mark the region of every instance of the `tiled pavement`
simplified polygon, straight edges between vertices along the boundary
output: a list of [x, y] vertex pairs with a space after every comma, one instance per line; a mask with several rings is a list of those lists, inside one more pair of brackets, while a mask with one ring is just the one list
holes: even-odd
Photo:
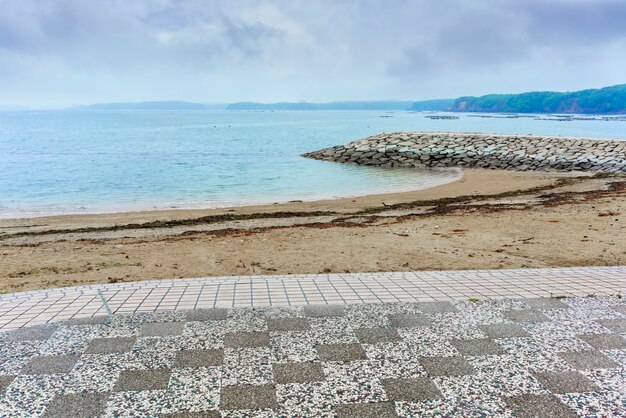
[[96, 316], [0, 333], [0, 417], [79, 417], [83, 416], [150, 417], [420, 417], [626, 417], [626, 301], [614, 295], [572, 298], [466, 300], [336, 305], [316, 305], [246, 308], [217, 308]]
[[222, 307], [257, 307], [318, 304], [339, 304], [452, 300], [518, 298], [562, 296], [576, 296], [617, 294], [626, 292], [626, 267], [595, 267], [583, 268], [410, 272], [272, 276], [225, 277], [152, 281], [99, 285], [0, 295], [0, 331], [70, 319], [112, 314]]

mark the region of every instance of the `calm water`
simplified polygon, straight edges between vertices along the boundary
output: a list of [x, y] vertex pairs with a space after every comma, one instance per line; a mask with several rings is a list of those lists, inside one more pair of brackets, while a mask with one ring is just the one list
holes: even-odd
[[582, 121], [562, 122], [527, 119], [483, 119], [461, 115], [460, 120], [429, 120], [419, 113], [374, 111], [246, 112], [222, 111], [117, 111], [88, 112], [43, 111], [39, 112], [0, 112], [0, 218], [67, 213], [87, 213], [160, 208], [213, 207], [251, 203], [269, 203], [296, 199], [305, 200], [424, 188], [454, 180], [459, 176], [458, 170], [388, 170], [315, 161], [298, 157], [301, 153], [346, 142], [383, 131], [419, 130], [428, 131], [475, 131], [499, 133], [536, 134], [589, 137], [626, 138], [626, 122]]

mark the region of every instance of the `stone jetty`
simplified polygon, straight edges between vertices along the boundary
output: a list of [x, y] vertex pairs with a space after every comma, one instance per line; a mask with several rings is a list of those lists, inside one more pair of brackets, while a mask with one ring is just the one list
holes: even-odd
[[417, 132], [395, 132], [379, 134], [345, 144], [304, 154], [307, 158], [344, 163], [351, 163], [389, 168], [402, 167], [467, 167], [529, 171], [582, 171], [626, 173], [626, 141], [603, 139], [574, 138], [522, 135], [481, 134], [477, 133]]

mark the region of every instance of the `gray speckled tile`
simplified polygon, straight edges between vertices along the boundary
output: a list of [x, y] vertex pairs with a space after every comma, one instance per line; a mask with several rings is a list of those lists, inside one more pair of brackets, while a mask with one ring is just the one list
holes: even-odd
[[358, 340], [348, 319], [344, 317], [329, 317], [325, 318], [310, 318], [311, 334], [317, 344], [329, 344], [352, 343], [358, 343]]
[[167, 391], [167, 395], [176, 409], [183, 411], [197, 412], [217, 410], [219, 406], [220, 392], [221, 367], [199, 367], [195, 368], [179, 368], [172, 371]]
[[324, 364], [324, 370], [326, 377], [325, 385], [335, 397], [337, 403], [379, 402], [388, 400], [378, 376], [375, 371], [368, 367], [366, 360], [341, 363], [328, 362]]
[[272, 361], [276, 363], [319, 361], [314, 338], [309, 332], [280, 332], [278, 333], [270, 333], [270, 348], [272, 356]]
[[257, 385], [273, 383], [273, 373], [271, 363], [272, 357], [270, 349], [266, 347], [264, 348], [228, 348], [224, 349], [224, 358], [222, 376], [222, 385]]
[[146, 390], [148, 391], [130, 392], [119, 392], [111, 394], [105, 409], [105, 417], [110, 418], [125, 417], [131, 418], [138, 417], [144, 418], [153, 417], [163, 414], [178, 412], [174, 404], [173, 399], [168, 396], [165, 390]]
[[626, 367], [621, 368], [611, 369], [581, 370], [581, 373], [594, 382], [604, 390], [611, 391], [620, 391], [624, 397], [624, 401], [626, 402]]
[[6, 341], [0, 343], [0, 374], [17, 374], [30, 359], [30, 358], [38, 353], [40, 348], [43, 343], [42, 341], [32, 340], [34, 341]]
[[416, 347], [416, 354], [419, 356], [449, 356], [458, 355], [458, 351], [450, 344], [446, 336], [440, 334], [433, 327], [422, 327], [418, 328], [407, 328], [397, 329], [403, 341]]
[[278, 406], [277, 411], [280, 416], [297, 417], [295, 416], [326, 417], [334, 417], [333, 407], [338, 401], [336, 394], [330, 389], [330, 385], [326, 382], [310, 382], [312, 383], [289, 384], [280, 384], [276, 386], [276, 394]]
[[622, 417], [626, 416], [626, 397], [618, 392], [609, 391], [600, 393], [579, 393], [557, 394], [556, 396], [573, 410], [574, 410], [579, 417]]
[[484, 418], [488, 417], [501, 418], [508, 418], [512, 417], [511, 411], [507, 411], [506, 407], [502, 401], [498, 399], [470, 398], [456, 397], [452, 399], [431, 400], [422, 402], [396, 402], [396, 411], [400, 417], [408, 417], [433, 418], [437, 417], [456, 418]]
[[624, 367], [626, 367], [626, 350], [602, 350], [601, 352], [605, 355]]
[[230, 309], [226, 320], [225, 329], [226, 332], [264, 332], [268, 331], [265, 310], [252, 308], [242, 308], [240, 309]]
[[[52, 330], [21, 333], [23, 341], [12, 340], [0, 333], [0, 376], [15, 376], [34, 355], [73, 356], [78, 360], [53, 375], [17, 376], [0, 396], [0, 416], [41, 416], [54, 396], [69, 401], [95, 396], [104, 397], [116, 387], [121, 375], [139, 371], [164, 374], [158, 385], [149, 390], [114, 392], [105, 407], [107, 416], [208, 416], [239, 417], [262, 416], [335, 416], [337, 411], [370, 413], [382, 405], [389, 414], [392, 400], [398, 416], [509, 417], [513, 413], [508, 403], [514, 394], [518, 401], [546, 400], [545, 408], [561, 406], [578, 415], [623, 415], [626, 350], [618, 333], [626, 316], [619, 312], [624, 303], [614, 298], [567, 298], [557, 304], [522, 300], [455, 301], [451, 304], [435, 304], [423, 314], [415, 303], [363, 304], [307, 309], [299, 307], [248, 309], [113, 316], [108, 320], [81, 324], [60, 323]], [[440, 393], [440, 400], [400, 395], [403, 379], [429, 379]], [[259, 404], [251, 410], [245, 392], [258, 397]], [[526, 321], [528, 312], [540, 315], [541, 322]], [[231, 336], [226, 346], [258, 345], [262, 347], [224, 347], [226, 333]], [[230, 396], [232, 405], [222, 408], [223, 394]], [[157, 335], [140, 336], [142, 329], [153, 329]], [[506, 319], [508, 315], [520, 315], [518, 324]], [[145, 378], [146, 384], [158, 380]], [[566, 392], [555, 397], [551, 392]], [[165, 329], [157, 322], [167, 322]], [[393, 392], [398, 399], [388, 399]]]
[[63, 374], [43, 374], [41, 375], [25, 375], [17, 376], [6, 390], [4, 398], [0, 398], [0, 410], [6, 417], [37, 417], [42, 416], [46, 407], [56, 394], [61, 391], [64, 386], [67, 382], [67, 375]]
[[407, 378], [415, 378], [425, 376], [426, 372], [419, 362], [419, 348], [413, 344], [402, 342], [397, 343], [362, 344], [368, 360], [367, 365], [381, 378], [392, 378], [396, 377]]

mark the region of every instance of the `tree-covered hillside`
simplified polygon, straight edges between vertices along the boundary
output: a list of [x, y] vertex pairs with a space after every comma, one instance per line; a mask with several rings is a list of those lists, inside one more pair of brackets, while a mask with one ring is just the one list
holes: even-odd
[[479, 97], [461, 97], [455, 100], [451, 110], [466, 112], [501, 112], [524, 113], [575, 113], [598, 114], [626, 114], [626, 84], [597, 89], [592, 89], [573, 92], [533, 92], [518, 94], [492, 94]]

